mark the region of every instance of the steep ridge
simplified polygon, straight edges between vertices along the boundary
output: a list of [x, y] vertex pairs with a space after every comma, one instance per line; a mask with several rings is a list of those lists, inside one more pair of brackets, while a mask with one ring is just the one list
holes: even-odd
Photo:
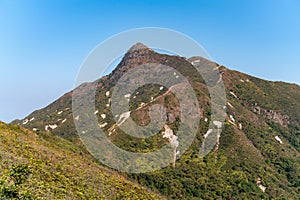
[[[279, 82], [272, 82], [259, 79], [224, 67], [200, 57], [195, 57], [188, 59], [182, 57], [159, 54], [150, 49], [142, 44], [137, 44], [128, 51], [112, 73], [96, 81], [97, 85], [95, 114], [98, 118], [99, 124], [113, 143], [126, 150], [136, 152], [147, 152], [158, 149], [168, 143], [167, 139], [162, 137], [163, 133], [144, 140], [129, 136], [119, 129], [118, 125], [125, 119], [131, 116], [136, 123], [142, 125], [149, 123], [149, 106], [156, 104], [161, 104], [165, 106], [167, 111], [167, 125], [176, 132], [180, 119], [179, 106], [176, 97], [165, 88], [155, 84], [142, 87], [124, 98], [129, 100], [131, 113], [116, 117], [111, 114], [110, 102], [111, 94], [117, 81], [129, 70], [146, 63], [157, 63], [170, 66], [177, 70], [186, 77], [192, 86], [198, 99], [200, 116], [199, 129], [196, 137], [191, 146], [176, 162], [175, 169], [171, 166], [155, 172], [143, 174], [122, 174], [125, 176], [155, 191], [174, 199], [188, 198], [193, 199], [214, 199], [220, 197], [227, 199], [249, 199], [286, 198], [299, 199], [300, 175], [300, 115], [300, 86]], [[218, 69], [225, 86], [227, 95], [226, 120], [219, 143], [215, 148], [214, 152], [203, 158], [199, 157], [199, 150], [204, 137], [208, 131], [208, 125], [211, 115], [209, 93], [204, 81], [194, 68], [195, 62]], [[52, 132], [69, 140], [80, 146], [74, 125], [74, 120], [80, 120], [81, 116], [72, 117], [72, 92], [66, 94], [45, 108], [34, 112], [24, 119], [12, 122], [36, 131]], [[80, 86], [81, 92], [88, 92], [91, 84], [85, 83]]]

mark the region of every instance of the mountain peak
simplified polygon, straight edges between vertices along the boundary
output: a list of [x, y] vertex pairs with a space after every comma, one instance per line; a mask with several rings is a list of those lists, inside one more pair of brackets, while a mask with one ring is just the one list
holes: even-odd
[[132, 52], [144, 49], [151, 49], [142, 43], [140, 42], [138, 42], [132, 46], [129, 50], [128, 52]]
[[[190, 126], [195, 122], [198, 127], [192, 142], [182, 157], [177, 160], [173, 154], [169, 154], [173, 163], [177, 162], [175, 175], [170, 167], [166, 167], [156, 172], [139, 174], [122, 173], [125, 177], [166, 196], [170, 199], [201, 199], [216, 198], [216, 187], [221, 199], [244, 198], [257, 199], [262, 197], [266, 199], [273, 199], [280, 196], [290, 199], [299, 199], [299, 191], [300, 148], [298, 135], [300, 124], [300, 86], [266, 81], [239, 72], [221, 68], [218, 64], [201, 57], [186, 58], [157, 53], [141, 43], [137, 43], [131, 47], [111, 74], [100, 79], [93, 83], [82, 85], [75, 93], [68, 93], [45, 108], [36, 111], [24, 119], [13, 122], [39, 132], [33, 135], [45, 134], [52, 136], [48, 132], [61, 136], [79, 145], [80, 155], [84, 141], [79, 136], [85, 135], [86, 140], [96, 137], [89, 127], [82, 131], [87, 120], [96, 118], [96, 122], [110, 142], [129, 152], [141, 153], [154, 151], [169, 145], [170, 141], [161, 134], [157, 134], [144, 141], [132, 136], [126, 136], [126, 131], [134, 130], [128, 126], [123, 130], [119, 128], [120, 122], [131, 118], [139, 127], [152, 122], [151, 114], [153, 104], [164, 106], [165, 124], [169, 126], [168, 132], [178, 133], [179, 138], [186, 139], [184, 130], [191, 131]], [[170, 88], [163, 87], [158, 83], [142, 85], [144, 76], [150, 76], [156, 78], [168, 71], [167, 67], [153, 71], [138, 71], [138, 67], [149, 63], [169, 66], [176, 70], [165, 80], [161, 80], [165, 83], [178, 83], [181, 89], [181, 80], [176, 72], [180, 73], [190, 86], [198, 102], [196, 113], [189, 108], [184, 110], [181, 103], [190, 103], [193, 101], [181, 102], [178, 97]], [[118, 93], [116, 86], [119, 82], [125, 87], [138, 86], [134, 93], [128, 95], [126, 91], [120, 93], [113, 101], [119, 105], [127, 102], [129, 114], [126, 109], [114, 116], [114, 105], [110, 103], [113, 97], [111, 91]], [[227, 109], [223, 115], [225, 120], [212, 119], [211, 110], [212, 102], [211, 95], [217, 95], [222, 101], [215, 102], [216, 109]], [[127, 169], [136, 170], [141, 160], [137, 157], [122, 163]], [[93, 97], [95, 102], [93, 107], [86, 109], [82, 96], [93, 94], [87, 98]], [[0, 153], [2, 149], [9, 149], [13, 144], [8, 143], [0, 138]], [[222, 87], [214, 85], [223, 80], [227, 95], [221, 96]], [[124, 77], [132, 68], [136, 74], [136, 78]], [[220, 74], [215, 78], [208, 73], [207, 69], [212, 69]], [[211, 154], [201, 159], [200, 148], [202, 153], [212, 150]], [[0, 168], [6, 163], [5, 154], [1, 158]], [[218, 173], [202, 173], [217, 168]], [[205, 81], [197, 70], [199, 68], [208, 81]], [[73, 98], [79, 100], [78, 107], [74, 106]], [[28, 134], [17, 134], [21, 139], [26, 138]], [[3, 128], [0, 122], [0, 136], [3, 136]], [[10, 136], [12, 131], [18, 130], [13, 127], [6, 135]], [[74, 112], [78, 109], [84, 112], [80, 115]], [[213, 87], [215, 91], [211, 94], [208, 86]], [[5, 187], [12, 182], [9, 178], [5, 183]], [[188, 114], [186, 120], [181, 119], [183, 114]], [[76, 130], [76, 121], [80, 124], [80, 129]], [[85, 169], [84, 165], [79, 162], [80, 169]], [[105, 180], [100, 179], [100, 183], [109, 184]], [[221, 105], [223, 100], [227, 100], [226, 106]], [[167, 185], [161, 188], [164, 183], [179, 183]], [[80, 99], [71, 96], [77, 93]], [[208, 181], [202, 182], [198, 178], [203, 178]], [[200, 115], [200, 122], [194, 121]], [[116, 157], [110, 161], [119, 162]], [[119, 198], [114, 196], [104, 196], [108, 198]], [[214, 127], [209, 130], [210, 122]], [[234, 198], [231, 191], [242, 191], [234, 193]], [[152, 165], [145, 169], [154, 169]], [[80, 159], [69, 153], [76, 160]], [[57, 140], [50, 138], [49, 142]], [[84, 148], [83, 153], [89, 150]], [[225, 188], [230, 188], [229, 193]], [[178, 91], [182, 94], [186, 91]], [[72, 175], [66, 172], [68, 177]], [[96, 89], [93, 84], [97, 83]]]

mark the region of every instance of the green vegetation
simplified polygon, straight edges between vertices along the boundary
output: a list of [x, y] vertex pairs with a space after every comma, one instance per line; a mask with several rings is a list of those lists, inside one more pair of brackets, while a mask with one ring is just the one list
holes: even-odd
[[73, 144], [50, 133], [43, 133], [37, 134], [15, 125], [6, 125], [0, 122], [0, 199], [82, 199], [157, 199], [162, 198], [137, 185], [125, 180], [125, 179], [116, 173], [102, 167], [95, 163], [91, 157]]

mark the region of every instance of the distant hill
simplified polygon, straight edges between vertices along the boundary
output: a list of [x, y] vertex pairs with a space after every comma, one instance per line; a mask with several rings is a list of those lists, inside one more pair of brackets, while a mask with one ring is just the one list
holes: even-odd
[[[108, 103], [116, 82], [129, 70], [139, 65], [150, 63], [164, 64], [172, 67], [185, 76], [193, 87], [199, 103], [201, 119], [199, 123], [200, 127], [196, 137], [191, 146], [176, 162], [176, 168], [170, 166], [155, 172], [140, 174], [120, 173], [135, 182], [172, 199], [300, 199], [300, 86], [281, 82], [272, 82], [260, 79], [235, 71], [200, 57], [195, 57], [189, 59], [177, 56], [171, 56], [157, 53], [143, 45], [139, 44], [130, 49], [113, 72], [92, 83], [86, 83], [79, 86], [82, 93], [89, 92], [92, 84], [97, 84], [96, 101], [96, 113], [99, 124], [113, 143], [126, 150], [136, 152], [147, 152], [165, 145], [168, 141], [160, 135], [143, 140], [125, 134], [116, 124], [117, 119], [111, 113], [111, 109]], [[208, 131], [208, 123], [212, 114], [210, 108], [211, 103], [207, 87], [203, 79], [195, 70], [192, 64], [196, 61], [206, 66], [208, 65], [219, 70], [226, 89], [227, 98], [226, 113], [226, 119], [219, 142], [211, 153], [203, 158], [198, 155], [205, 135]], [[74, 124], [74, 120], [80, 120], [81, 115], [73, 119], [72, 110], [72, 90], [45, 108], [35, 111], [24, 119], [12, 122], [33, 130], [39, 130], [43, 132], [51, 132], [68, 140], [81, 147]], [[154, 104], [163, 104], [167, 107], [168, 117], [168, 125], [176, 132], [180, 118], [178, 102], [172, 93], [158, 85], [148, 85], [137, 90], [135, 94], [128, 97], [130, 102], [131, 116], [138, 124], [145, 124], [149, 123], [148, 108]]]

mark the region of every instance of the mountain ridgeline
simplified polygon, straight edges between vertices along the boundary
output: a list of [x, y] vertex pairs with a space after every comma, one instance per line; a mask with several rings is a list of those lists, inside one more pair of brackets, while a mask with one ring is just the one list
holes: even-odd
[[[175, 95], [166, 88], [156, 84], [150, 84], [140, 87], [132, 94], [123, 97], [129, 101], [129, 115], [113, 116], [111, 108], [111, 95], [119, 79], [128, 71], [138, 66], [149, 63], [156, 63], [174, 68], [188, 80], [194, 91], [199, 105], [199, 126], [196, 136], [191, 145], [176, 161], [175, 167], [171, 165], [162, 169], [147, 173], [134, 174], [121, 172], [117, 172], [130, 181], [148, 188], [162, 197], [173, 199], [300, 199], [300, 89], [299, 85], [280, 82], [271, 82], [257, 78], [235, 71], [200, 57], [187, 58], [160, 54], [139, 43], [129, 49], [129, 50], [113, 72], [92, 83], [85, 83], [78, 87], [82, 94], [90, 92], [92, 85], [97, 85], [96, 90], [95, 115], [98, 120], [99, 126], [116, 146], [128, 151], [137, 152], [148, 152], [159, 149], [169, 142], [167, 138], [163, 137], [163, 129], [157, 135], [143, 139], [134, 137], [125, 133], [118, 127], [122, 117], [126, 119], [130, 117], [141, 126], [150, 123], [149, 110], [152, 105], [161, 104], [166, 108], [167, 120], [165, 124], [177, 134], [180, 118], [180, 105]], [[72, 109], [72, 91], [67, 93], [45, 108], [33, 112], [26, 118], [12, 122], [37, 133], [48, 134], [54, 134], [68, 140], [77, 147], [85, 151], [74, 125], [74, 121], [80, 121], [84, 116], [73, 116]], [[209, 132], [209, 122], [212, 115], [210, 94], [204, 80], [193, 66], [195, 62], [218, 70], [223, 81], [227, 95], [226, 114], [221, 136], [213, 151], [203, 158], [198, 154], [206, 134]], [[109, 171], [113, 170], [98, 163], [100, 167]], [[176, 79], [178, 74], [174, 73], [172, 78]]]

